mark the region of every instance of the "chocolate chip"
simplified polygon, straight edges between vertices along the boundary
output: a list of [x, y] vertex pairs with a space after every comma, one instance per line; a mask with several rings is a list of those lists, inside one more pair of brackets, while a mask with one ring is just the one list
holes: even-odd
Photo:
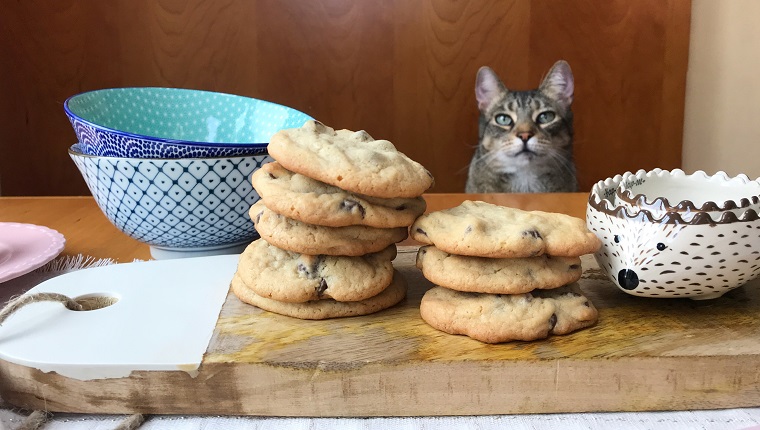
[[321, 265], [324, 260], [324, 256], [317, 256], [313, 261], [311, 265], [308, 267], [303, 263], [299, 262], [297, 265], [297, 271], [304, 276], [311, 279], [315, 278], [319, 270], [319, 266]]
[[359, 208], [358, 209], [361, 214], [362, 218], [364, 218], [366, 213], [366, 209], [358, 202], [353, 200], [345, 200], [341, 203], [340, 208], [343, 210], [349, 211], [349, 212], [354, 210], [355, 208]]
[[314, 260], [310, 269], [312, 275], [310, 276], [316, 276], [319, 270], [319, 266], [321, 266], [324, 261], [324, 255], [320, 255], [313, 259]]
[[310, 274], [306, 266], [302, 263], [298, 263], [297, 266], [297, 271], [302, 274], [307, 276], [307, 278]]
[[350, 200], [345, 200], [341, 202], [340, 208], [344, 210], [350, 211], [358, 205], [358, 202]]
[[536, 239], [540, 239], [542, 238], [540, 234], [537, 230], [527, 230], [522, 232], [523, 236], [530, 236]]
[[316, 289], [316, 290], [318, 297], [321, 297], [328, 287], [328, 286], [324, 278], [322, 278], [319, 285]]
[[550, 327], [550, 331], [554, 329], [556, 325], [557, 321], [557, 315], [553, 313], [549, 320]]

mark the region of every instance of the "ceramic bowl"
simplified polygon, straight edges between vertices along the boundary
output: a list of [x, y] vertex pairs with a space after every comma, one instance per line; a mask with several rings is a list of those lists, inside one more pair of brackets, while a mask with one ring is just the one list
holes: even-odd
[[626, 173], [599, 182], [593, 186], [588, 201], [586, 217], [588, 228], [602, 240], [602, 246], [595, 256], [599, 266], [613, 284], [626, 293], [637, 296], [659, 298], [714, 299], [760, 275], [760, 247], [755, 246], [760, 239], [760, 218], [754, 209], [748, 209], [739, 216], [727, 215], [716, 221], [706, 214], [697, 214], [687, 221], [677, 212], [668, 212], [658, 217], [646, 209], [633, 209], [615, 203], [615, 194], [621, 182], [635, 175]]
[[95, 156], [83, 154], [80, 145], [72, 145], [69, 152], [101, 210], [116, 227], [131, 237], [150, 246], [151, 255], [157, 259], [240, 253], [252, 241], [259, 237], [248, 213], [250, 207], [260, 198], [249, 181], [251, 174], [262, 165], [273, 160], [267, 154], [191, 159], [143, 159]]
[[760, 212], [760, 182], [751, 180], [745, 175], [730, 177], [724, 172], [718, 172], [711, 177], [703, 171], [697, 171], [689, 175], [679, 169], [669, 170], [655, 169], [650, 171], [641, 170], [633, 174], [629, 174], [620, 183], [616, 191], [616, 203], [622, 206], [645, 209], [651, 212], [653, 216], [660, 217], [669, 212], [678, 212], [684, 220], [688, 221], [697, 214], [709, 214], [716, 222], [729, 212], [738, 217], [748, 209]]
[[195, 158], [263, 154], [272, 135], [280, 129], [300, 127], [312, 117], [292, 108], [262, 100], [222, 93], [177, 88], [140, 87], [104, 89], [77, 94], [67, 99], [63, 107], [73, 127], [83, 153], [90, 155], [135, 158]]

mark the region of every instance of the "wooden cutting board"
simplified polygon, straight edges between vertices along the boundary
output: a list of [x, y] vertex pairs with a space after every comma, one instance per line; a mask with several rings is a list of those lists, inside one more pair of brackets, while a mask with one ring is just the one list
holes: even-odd
[[321, 321], [303, 321], [262, 311], [227, 295], [206, 352], [196, 372], [190, 364], [186, 370], [138, 370], [126, 376], [84, 380], [0, 360], [0, 393], [6, 401], [23, 408], [86, 413], [221, 414], [277, 416], [418, 416], [603, 411], [678, 410], [760, 406], [760, 285], [757, 280], [718, 299], [703, 302], [684, 299], [648, 299], [626, 295], [602, 277], [592, 256], [583, 257], [585, 273], [579, 284], [600, 311], [598, 325], [572, 334], [539, 341], [487, 345], [462, 336], [453, 336], [433, 330], [420, 319], [418, 308], [423, 293], [431, 286], [414, 266], [414, 249], [401, 249], [394, 264], [410, 282], [408, 297], [396, 307], [369, 316]]

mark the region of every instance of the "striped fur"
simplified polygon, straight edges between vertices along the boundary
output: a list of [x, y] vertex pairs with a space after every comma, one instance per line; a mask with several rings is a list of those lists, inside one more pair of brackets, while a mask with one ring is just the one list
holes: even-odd
[[511, 91], [506, 88], [495, 73], [488, 67], [481, 68], [478, 73], [476, 85], [476, 95], [480, 111], [479, 130], [479, 143], [470, 164], [466, 189], [467, 193], [489, 193], [498, 192], [521, 193], [548, 192], [570, 192], [577, 191], [576, 171], [573, 156], [573, 117], [571, 109], [574, 87], [572, 72], [566, 62], [560, 60], [553, 67], [538, 89], [526, 91]]

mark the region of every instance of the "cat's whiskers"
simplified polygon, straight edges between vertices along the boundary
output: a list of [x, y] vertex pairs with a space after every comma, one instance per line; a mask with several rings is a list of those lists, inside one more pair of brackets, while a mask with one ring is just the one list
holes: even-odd
[[549, 159], [553, 161], [554, 164], [558, 169], [563, 170], [570, 175], [574, 177], [574, 174], [571, 163], [569, 162], [567, 157], [561, 154], [561, 151], [554, 149], [551, 151], [547, 152]]
[[472, 164], [477, 164], [481, 162], [485, 163], [487, 165], [491, 165], [494, 158], [498, 156], [498, 151], [490, 151], [484, 153], [479, 156], [475, 156], [471, 159], [470, 163], [466, 165], [463, 169], [460, 170], [456, 173], [461, 173], [466, 170], [468, 170]]
[[505, 162], [503, 153], [507, 153], [508, 157], [510, 155], [505, 148], [508, 145], [503, 145], [497, 150], [491, 151], [483, 157], [481, 158], [487, 166], [491, 166], [492, 168], [503, 169], [507, 163]]

